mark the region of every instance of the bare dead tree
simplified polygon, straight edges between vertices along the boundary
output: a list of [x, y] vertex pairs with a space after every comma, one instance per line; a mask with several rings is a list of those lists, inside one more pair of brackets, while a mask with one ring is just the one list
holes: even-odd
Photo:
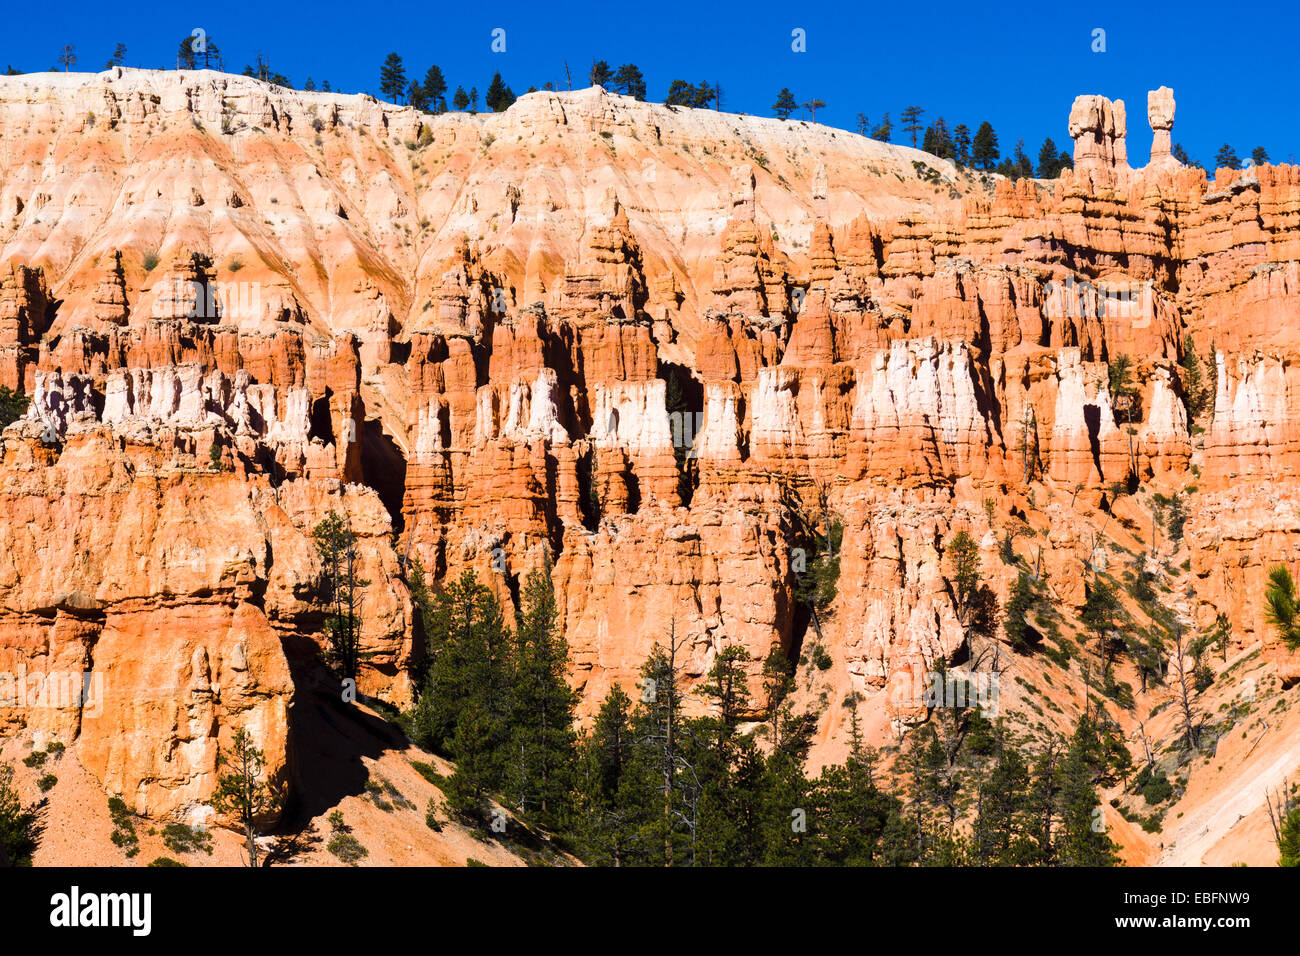
[[1186, 661], [1190, 654], [1190, 648], [1186, 633], [1181, 621], [1175, 620], [1172, 627], [1174, 647], [1173, 663], [1176, 673], [1180, 706], [1183, 714], [1184, 736], [1189, 748], [1198, 747], [1200, 742], [1200, 727], [1195, 717], [1192, 705], [1194, 697], [1192, 675]]

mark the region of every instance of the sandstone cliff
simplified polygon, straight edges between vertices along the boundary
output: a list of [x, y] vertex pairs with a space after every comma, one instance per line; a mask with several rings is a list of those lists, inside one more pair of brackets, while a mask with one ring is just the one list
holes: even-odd
[[[238, 724], [254, 727], [278, 773], [289, 775], [294, 706], [321, 617], [310, 528], [331, 508], [349, 516], [366, 556], [364, 692], [404, 706], [418, 646], [405, 574], [416, 559], [437, 580], [471, 567], [509, 602], [526, 572], [549, 560], [586, 715], [612, 683], [630, 684], [651, 646], [672, 628], [687, 639], [689, 673], [702, 676], [721, 647], [741, 643], [756, 660], [823, 644], [832, 664], [801, 684], [806, 700], [827, 699], [818, 755], [842, 752], [845, 695], [881, 741], [927, 715], [913, 689], [938, 656], [956, 660], [963, 636], [943, 555], [957, 530], [973, 533], [994, 590], [1004, 597], [1021, 559], [1046, 572], [1068, 623], [1103, 544], [1152, 553], [1152, 492], [1188, 496], [1187, 545], [1165, 542], [1189, 627], [1231, 613], [1234, 648], [1262, 640], [1291, 681], [1297, 668], [1263, 627], [1258, 597], [1266, 567], [1299, 549], [1294, 315], [1300, 305], [1300, 169], [1272, 165], [1208, 178], [1168, 155], [1173, 93], [1153, 92], [1148, 115], [1158, 136], [1149, 167], [1130, 166], [1123, 103], [1083, 96], [1069, 113], [1077, 166], [1053, 182], [1008, 182], [828, 127], [637, 103], [599, 90], [527, 94], [503, 115], [425, 115], [363, 97], [293, 92], [221, 73], [123, 71], [0, 79], [0, 382], [33, 395], [29, 417], [5, 430], [0, 478], [0, 665], [33, 673], [102, 673], [102, 709], [0, 707], [6, 727], [58, 730], [107, 788], [159, 816], [201, 804], [211, 791], [216, 748]], [[796, 523], [821, 506], [844, 523], [838, 596], [814, 631], [797, 603]], [[1192, 336], [1214, 393], [1199, 423], [1187, 415], [1186, 335]], [[1136, 394], [1111, 395], [1107, 362], [1132, 358]], [[1085, 699], [1074, 691], [1051, 699], [1052, 721], [1073, 717]], [[1027, 689], [1006, 681], [1005, 706], [1042, 711]], [[1055, 665], [1034, 657], [1014, 664], [1022, 674]]]

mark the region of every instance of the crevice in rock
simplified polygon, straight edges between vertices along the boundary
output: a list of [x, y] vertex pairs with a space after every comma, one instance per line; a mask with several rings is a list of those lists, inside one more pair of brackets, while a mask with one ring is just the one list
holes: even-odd
[[361, 442], [362, 469], [366, 484], [377, 492], [391, 518], [394, 532], [400, 534], [404, 529], [404, 518], [402, 507], [405, 495], [407, 462], [399, 446], [385, 431], [380, 420], [367, 418], [362, 429]]
[[686, 366], [673, 363], [659, 362], [658, 377], [665, 382], [665, 404], [678, 475], [677, 490], [683, 506], [689, 508], [699, 479], [694, 444], [703, 426], [704, 396], [703, 385]]

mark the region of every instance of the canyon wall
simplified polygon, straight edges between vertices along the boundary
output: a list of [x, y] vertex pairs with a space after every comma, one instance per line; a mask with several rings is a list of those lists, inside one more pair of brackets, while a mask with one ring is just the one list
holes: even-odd
[[[653, 644], [676, 634], [691, 678], [702, 677], [721, 648], [740, 643], [758, 666], [775, 649], [795, 658], [816, 640], [828, 654], [821, 752], [844, 747], [839, 699], [848, 694], [882, 736], [924, 717], [914, 677], [957, 653], [963, 637], [943, 556], [956, 531], [973, 534], [994, 590], [1004, 597], [1016, 569], [1000, 558], [999, 537], [1014, 518], [1034, 531], [1010, 547], [1045, 566], [1067, 614], [1084, 602], [1083, 577], [1118, 496], [1139, 486], [1189, 496], [1190, 625], [1230, 611], [1236, 644], [1268, 640], [1257, 598], [1267, 567], [1300, 551], [1294, 322], [1300, 298], [1300, 169], [1277, 165], [1206, 175], [1167, 154], [1174, 99], [1163, 87], [1148, 103], [1158, 149], [1147, 168], [1129, 166], [1123, 103], [1081, 96], [1069, 113], [1076, 165], [1054, 181], [1010, 181], [827, 127], [641, 103], [599, 90], [527, 94], [502, 115], [426, 115], [361, 96], [293, 92], [221, 73], [115, 71], [0, 78], [0, 383], [32, 396], [28, 416], [5, 430], [0, 478], [0, 671], [94, 676], [100, 696], [47, 707], [0, 701], [0, 727], [46, 731], [75, 746], [87, 767], [142, 812], [163, 816], [201, 805], [213, 789], [216, 752], [239, 725], [253, 729], [275, 774], [289, 778], [294, 695], [304, 693], [323, 615], [312, 529], [331, 509], [348, 517], [364, 556], [362, 692], [407, 707], [420, 650], [407, 581], [416, 560], [435, 584], [470, 568], [508, 603], [529, 571], [550, 567], [585, 717], [613, 683], [630, 685]], [[813, 631], [798, 601], [801, 520], [829, 512], [844, 525], [837, 597]], [[1187, 412], [1187, 343], [1199, 354], [1214, 400], [1198, 423]], [[1111, 395], [1107, 362], [1130, 356], [1135, 395]]]

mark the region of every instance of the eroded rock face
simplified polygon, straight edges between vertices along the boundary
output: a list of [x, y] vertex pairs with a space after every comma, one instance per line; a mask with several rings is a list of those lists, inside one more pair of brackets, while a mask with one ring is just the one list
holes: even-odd
[[[417, 653], [406, 572], [417, 558], [434, 584], [471, 568], [507, 603], [526, 573], [549, 562], [586, 717], [613, 683], [630, 684], [653, 643], [676, 633], [692, 680], [706, 674], [718, 650], [738, 642], [759, 662], [821, 642], [832, 662], [824, 680], [897, 729], [928, 716], [914, 688], [938, 658], [955, 658], [963, 639], [943, 561], [956, 531], [972, 533], [999, 596], [1016, 573], [999, 555], [1002, 522], [1016, 502], [1039, 501], [1033, 557], [1050, 575], [1066, 608], [1083, 604], [1083, 568], [1096, 554], [1093, 515], [1130, 481], [1177, 491], [1203, 470], [1189, 530], [1202, 619], [1256, 587], [1268, 562], [1286, 557], [1300, 523], [1276, 487], [1296, 471], [1295, 311], [1300, 304], [1300, 170], [1284, 166], [1206, 177], [1155, 154], [1147, 170], [1128, 168], [1123, 103], [1081, 96], [1070, 113], [1077, 168], [1050, 185], [998, 181], [991, 192], [943, 162], [937, 187], [916, 177], [913, 151], [801, 124], [659, 107], [600, 92], [528, 94], [505, 114], [426, 116], [361, 97], [296, 93], [224, 75], [115, 71], [94, 77], [0, 78], [0, 130], [19, 143], [0, 162], [0, 380], [33, 396], [29, 416], [4, 431], [0, 486], [0, 667], [98, 676], [103, 705], [0, 707], [5, 727], [50, 729], [77, 746], [87, 767], [147, 814], [179, 813], [211, 795], [216, 753], [237, 726], [251, 727], [277, 776], [292, 777], [293, 699], [312, 678], [322, 610], [311, 530], [331, 509], [347, 515], [363, 544], [364, 691], [405, 706]], [[797, 601], [800, 511], [834, 513], [844, 527], [838, 595], [814, 631]], [[1200, 449], [1184, 404], [1189, 332], [1216, 395]], [[1148, 102], [1158, 144], [1168, 145], [1173, 95], [1162, 88]], [[1122, 353], [1132, 360], [1132, 382], [1112, 395], [1108, 364]], [[35, 156], [53, 150], [62, 163], [48, 178]], [[826, 753], [843, 744], [826, 717]], [[1234, 641], [1263, 633], [1253, 617]]]

